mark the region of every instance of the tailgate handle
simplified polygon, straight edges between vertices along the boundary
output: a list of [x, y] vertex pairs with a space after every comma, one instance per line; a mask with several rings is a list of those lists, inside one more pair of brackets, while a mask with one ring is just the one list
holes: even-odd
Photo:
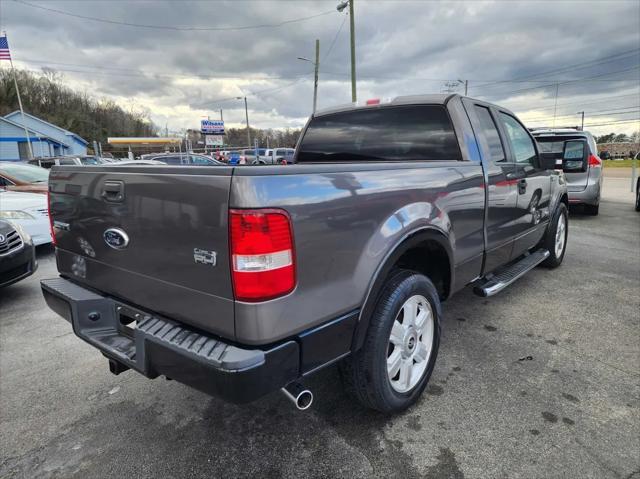
[[120, 202], [124, 200], [124, 183], [121, 181], [110, 180], [104, 182], [101, 197], [107, 201], [114, 202]]

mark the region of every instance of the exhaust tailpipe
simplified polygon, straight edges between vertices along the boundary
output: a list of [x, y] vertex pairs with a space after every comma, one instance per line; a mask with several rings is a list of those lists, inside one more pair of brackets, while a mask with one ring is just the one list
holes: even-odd
[[283, 393], [288, 399], [292, 401], [299, 410], [304, 410], [308, 409], [311, 405], [313, 401], [313, 394], [301, 384], [296, 382], [293, 382], [281, 389]]

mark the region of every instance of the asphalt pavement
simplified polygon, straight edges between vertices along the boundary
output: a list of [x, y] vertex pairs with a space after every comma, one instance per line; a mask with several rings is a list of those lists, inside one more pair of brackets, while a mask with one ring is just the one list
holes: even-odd
[[640, 213], [634, 212], [628, 180], [607, 177], [600, 216], [594, 218], [572, 210], [567, 255], [561, 268], [551, 271], [538, 268], [498, 295], [484, 300], [466, 289], [444, 304], [443, 336], [438, 359], [429, 387], [418, 404], [400, 416], [390, 417], [365, 410], [343, 393], [337, 370], [329, 367], [308, 381], [316, 400], [309, 411], [299, 412], [279, 393], [248, 405], [234, 406], [163, 378], [151, 381], [131, 371], [115, 376], [108, 371], [106, 358], [74, 336], [69, 324], [45, 307], [38, 280], [55, 276], [55, 261], [50, 248], [38, 250], [40, 268], [33, 277], [0, 291], [0, 477], [50, 477], [73, 478], [112, 477], [235, 477], [564, 478], [640, 478]]

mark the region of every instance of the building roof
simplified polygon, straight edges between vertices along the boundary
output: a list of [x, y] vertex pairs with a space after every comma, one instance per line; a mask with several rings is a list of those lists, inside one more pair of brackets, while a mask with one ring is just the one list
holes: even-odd
[[[65, 135], [70, 136], [78, 140], [84, 144], [84, 145], [88, 145], [88, 141], [84, 139], [75, 133], [69, 131], [54, 124], [48, 122], [40, 118], [25, 112], [24, 115], [36, 120], [58, 130], [64, 133]], [[19, 110], [13, 112], [8, 114], [3, 118], [12, 118], [18, 115], [23, 115]]]
[[[68, 147], [69, 145], [58, 140], [50, 137], [50, 136], [33, 129], [29, 127], [26, 127], [30, 137], [39, 139], [40, 140], [44, 139], [49, 141], [54, 142], [63, 146]], [[16, 122], [12, 121], [5, 117], [0, 117], [0, 122], [5, 122], [20, 129], [20, 130], [24, 130], [25, 126]]]

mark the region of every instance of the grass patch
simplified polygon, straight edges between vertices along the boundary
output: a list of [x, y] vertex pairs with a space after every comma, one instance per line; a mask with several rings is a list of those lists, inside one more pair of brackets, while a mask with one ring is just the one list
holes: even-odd
[[[623, 160], [603, 160], [602, 163], [605, 168], [618, 168], [623, 167], [627, 168], [631, 168], [634, 160], [630, 159], [625, 159]], [[640, 160], [636, 160], [636, 167], [640, 169]]]

